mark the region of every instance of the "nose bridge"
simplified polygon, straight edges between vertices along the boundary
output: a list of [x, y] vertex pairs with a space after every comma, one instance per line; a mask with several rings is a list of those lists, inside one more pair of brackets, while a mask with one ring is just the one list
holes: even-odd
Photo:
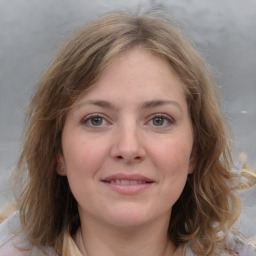
[[145, 150], [143, 145], [142, 138], [139, 126], [135, 120], [132, 120], [128, 118], [124, 121], [118, 126], [116, 133], [116, 137], [115, 142], [113, 146], [113, 155], [115, 158], [122, 159], [127, 162], [136, 160], [137, 161], [142, 159], [145, 155]]

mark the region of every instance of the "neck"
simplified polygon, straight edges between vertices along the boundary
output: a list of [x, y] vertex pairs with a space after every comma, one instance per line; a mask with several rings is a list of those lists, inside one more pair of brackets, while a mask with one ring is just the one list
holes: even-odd
[[78, 231], [75, 240], [79, 249], [83, 255], [92, 256], [100, 255], [103, 256], [117, 256], [121, 255], [126, 256], [132, 256], [136, 255], [145, 256], [170, 256], [174, 255], [175, 247], [168, 237], [168, 229], [169, 219], [165, 218], [164, 221], [157, 220], [148, 225], [141, 225], [137, 227], [128, 228], [120, 227], [115, 227], [102, 223], [100, 223], [86, 216], [86, 222], [83, 222], [83, 218], [81, 218], [81, 227]]

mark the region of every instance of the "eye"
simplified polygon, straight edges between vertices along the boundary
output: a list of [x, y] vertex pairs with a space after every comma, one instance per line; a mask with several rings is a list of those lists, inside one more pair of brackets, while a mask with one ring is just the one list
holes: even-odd
[[101, 117], [93, 117], [91, 118], [90, 119], [90, 123], [94, 126], [98, 126], [102, 125], [103, 121], [103, 118]]
[[100, 127], [108, 124], [108, 122], [104, 117], [99, 114], [92, 114], [87, 116], [80, 122], [85, 125], [89, 127]]
[[158, 127], [165, 128], [169, 126], [175, 122], [174, 119], [169, 116], [165, 114], [155, 114], [149, 121], [148, 123], [153, 126]]
[[152, 119], [153, 125], [157, 126], [161, 126], [164, 125], [167, 120], [165, 118], [161, 117], [156, 117]]

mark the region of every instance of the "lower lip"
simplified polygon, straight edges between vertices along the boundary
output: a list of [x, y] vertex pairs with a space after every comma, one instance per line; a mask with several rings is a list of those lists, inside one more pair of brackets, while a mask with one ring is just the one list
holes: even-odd
[[155, 183], [150, 183], [136, 184], [128, 185], [112, 183], [102, 182], [106, 185], [113, 190], [120, 193], [125, 194], [135, 194], [143, 191], [147, 189], [153, 185]]

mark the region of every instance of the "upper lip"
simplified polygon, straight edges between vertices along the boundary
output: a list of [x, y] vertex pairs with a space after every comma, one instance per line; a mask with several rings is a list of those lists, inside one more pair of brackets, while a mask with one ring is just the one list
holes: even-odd
[[120, 174], [116, 174], [108, 176], [103, 178], [102, 181], [106, 181], [107, 182], [113, 180], [123, 180], [136, 181], [140, 181], [149, 182], [151, 183], [155, 181], [145, 176], [138, 174], [126, 174], [118, 173]]

